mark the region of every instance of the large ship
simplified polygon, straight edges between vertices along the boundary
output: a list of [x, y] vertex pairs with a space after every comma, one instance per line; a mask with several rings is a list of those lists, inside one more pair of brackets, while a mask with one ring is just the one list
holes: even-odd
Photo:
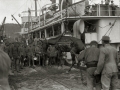
[[24, 26], [23, 31], [26, 30], [26, 33], [24, 33], [24, 36], [28, 36], [28, 34], [32, 36], [32, 38], [36, 38], [35, 37], [39, 38], [43, 38], [43, 36], [47, 39], [53, 38], [57, 37], [65, 32], [67, 32], [63, 35], [67, 35], [69, 36], [78, 38], [82, 40], [86, 45], [87, 46], [89, 46], [89, 44], [92, 40], [96, 40], [99, 44], [101, 47], [101, 37], [105, 35], [110, 36], [111, 41], [111, 45], [112, 45], [117, 48], [118, 51], [120, 51], [120, 10], [119, 6], [115, 5], [113, 0], [105, 0], [105, 2], [102, 0], [100, 4], [94, 4], [90, 5], [88, 0], [84, 0], [74, 3], [73, 4], [73, 0], [60, 0], [58, 1], [60, 2], [56, 3], [57, 0], [51, 0], [52, 2], [52, 4], [48, 4], [42, 7], [39, 11], [39, 16], [37, 16], [37, 11], [35, 16], [31, 16], [31, 13], [29, 12], [28, 16], [24, 17], [22, 17], [23, 25]]

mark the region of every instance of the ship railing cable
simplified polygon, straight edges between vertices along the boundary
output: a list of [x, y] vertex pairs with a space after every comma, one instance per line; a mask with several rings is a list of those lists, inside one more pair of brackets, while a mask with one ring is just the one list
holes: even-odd
[[26, 4], [28, 0], [26, 0], [24, 4], [20, 6], [20, 8], [15, 11], [13, 15], [17, 13], [17, 11], [19, 11], [23, 6], [24, 5]]
[[[111, 29], [111, 30], [108, 35], [108, 37], [113, 29], [113, 26]], [[117, 19], [116, 19], [113, 25], [114, 26], [116, 22]]]
[[[103, 35], [106, 36], [108, 32], [110, 31], [109, 35], [108, 36], [110, 35], [111, 32], [114, 25], [114, 26], [117, 20], [116, 18], [113, 24], [111, 25], [111, 27], [107, 30], [107, 32]], [[102, 40], [102, 37], [99, 42]], [[110, 30], [111, 30], [111, 31]]]

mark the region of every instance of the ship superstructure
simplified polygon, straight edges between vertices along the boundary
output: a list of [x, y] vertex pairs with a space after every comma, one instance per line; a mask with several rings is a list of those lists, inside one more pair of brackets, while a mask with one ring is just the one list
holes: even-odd
[[[80, 39], [87, 45], [93, 40], [96, 40], [100, 45], [102, 36], [106, 35], [110, 36], [111, 40], [111, 44], [117, 48], [119, 51], [120, 41], [120, 8], [116, 5], [114, 5], [113, 1], [107, 0], [104, 4], [101, 0], [101, 4], [99, 4], [89, 5], [89, 4], [88, 0], [83, 0], [76, 3], [73, 3], [72, 0], [60, 0], [60, 2], [56, 4], [56, 0], [51, 0], [52, 2], [52, 4], [48, 5], [46, 5], [39, 10], [40, 15], [34, 18], [34, 20], [32, 16], [33, 21], [32, 19], [30, 23], [30, 20], [27, 16], [29, 23], [30, 27], [27, 29], [29, 29], [26, 35], [30, 34], [33, 38], [37, 37], [38, 38], [42, 38], [43, 35], [44, 37], [48, 39], [56, 37], [62, 34], [63, 34], [66, 29], [71, 32], [65, 33]], [[66, 22], [67, 19], [67, 24]]]

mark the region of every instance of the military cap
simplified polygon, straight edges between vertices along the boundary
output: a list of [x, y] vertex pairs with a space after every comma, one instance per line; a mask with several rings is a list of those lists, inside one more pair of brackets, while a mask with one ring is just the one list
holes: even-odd
[[103, 36], [102, 39], [104, 41], [110, 41], [110, 37], [108, 36]]
[[97, 41], [92, 41], [91, 40], [90, 45], [98, 45]]

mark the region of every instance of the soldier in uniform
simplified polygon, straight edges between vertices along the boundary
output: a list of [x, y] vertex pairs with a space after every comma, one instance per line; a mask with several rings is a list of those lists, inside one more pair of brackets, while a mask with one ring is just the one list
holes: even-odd
[[1, 42], [0, 45], [0, 49], [4, 51], [5, 51], [6, 47], [5, 43], [3, 42]]
[[98, 76], [99, 80], [99, 81], [96, 80], [96, 76], [94, 76], [94, 72], [96, 69], [99, 57], [100, 51], [97, 47], [98, 43], [95, 41], [91, 41], [90, 45], [92, 46], [88, 48], [83, 51], [79, 54], [78, 59], [80, 61], [84, 60], [87, 67], [87, 87], [88, 89], [86, 90], [94, 90], [94, 85], [95, 83], [96, 90], [101, 90], [100, 75]]
[[51, 44], [47, 51], [49, 54], [49, 60], [50, 58], [49, 62], [50, 60], [50, 65], [53, 64], [54, 64], [55, 66], [56, 62], [55, 60], [57, 55], [57, 51], [55, 47], [56, 46], [51, 46]]
[[36, 56], [40, 66], [40, 49], [39, 45], [36, 45], [34, 48], [35, 56]]
[[19, 47], [20, 60], [21, 68], [22, 69], [24, 64], [25, 52], [24, 45], [22, 43]]
[[26, 49], [28, 60], [28, 65], [31, 66], [31, 60], [33, 63], [34, 66], [34, 63], [33, 59], [34, 49], [32, 45], [28, 45]]
[[20, 69], [19, 60], [19, 54], [18, 43], [16, 42], [13, 43], [15, 44], [11, 47], [12, 51], [12, 55], [15, 68], [15, 69], [18, 73]]
[[118, 57], [118, 53], [116, 49], [110, 45], [110, 37], [106, 36], [103, 36], [102, 39], [102, 43], [104, 47], [101, 48], [100, 51], [99, 61], [98, 62], [97, 69], [96, 69], [94, 74], [96, 75], [102, 73], [101, 80], [103, 90], [110, 90], [110, 86], [111, 88], [111, 90], [118, 90], [115, 88], [117, 88], [116, 84], [117, 86], [118, 74], [118, 67], [117, 65], [119, 61]]

